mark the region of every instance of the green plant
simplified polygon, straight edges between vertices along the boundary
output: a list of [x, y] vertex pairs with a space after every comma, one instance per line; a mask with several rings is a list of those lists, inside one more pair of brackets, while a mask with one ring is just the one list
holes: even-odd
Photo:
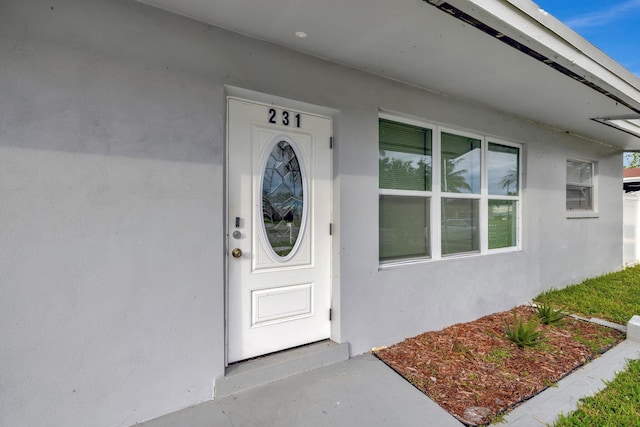
[[551, 302], [547, 302], [545, 297], [542, 302], [537, 304], [535, 307], [537, 313], [543, 324], [549, 325], [557, 323], [561, 321], [566, 315], [566, 314], [562, 312], [565, 309], [562, 307], [556, 309], [555, 305]]
[[616, 343], [615, 338], [609, 337], [596, 336], [588, 337], [584, 337], [578, 331], [575, 337], [574, 337], [576, 341], [585, 345], [588, 346], [592, 354], [596, 354]]
[[534, 317], [530, 317], [525, 324], [524, 316], [518, 316], [515, 307], [513, 313], [513, 323], [511, 326], [505, 322], [505, 335], [510, 341], [522, 348], [533, 346], [543, 341], [544, 331], [538, 331], [539, 322]]
[[497, 364], [501, 364], [503, 360], [507, 359], [511, 357], [511, 351], [506, 347], [504, 348], [494, 348], [486, 355], [484, 359], [489, 362]]

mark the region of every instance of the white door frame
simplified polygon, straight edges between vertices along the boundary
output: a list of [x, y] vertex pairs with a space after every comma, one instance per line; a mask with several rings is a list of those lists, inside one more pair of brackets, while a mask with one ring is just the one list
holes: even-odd
[[[229, 180], [230, 167], [229, 162], [229, 124], [227, 116], [226, 127], [225, 150], [225, 210], [224, 214], [225, 220], [225, 240], [224, 244], [225, 254], [225, 299], [224, 303], [225, 309], [225, 367], [229, 362], [229, 312], [230, 308], [229, 289], [230, 284], [229, 269], [229, 263], [233, 260], [230, 254], [232, 249], [231, 233], [235, 230], [230, 229]], [[263, 104], [268, 107], [274, 107], [288, 109], [299, 110], [316, 115], [324, 116], [332, 120], [332, 116], [336, 114], [335, 110], [286, 99], [257, 93], [241, 89], [227, 87], [227, 96], [224, 109], [228, 107], [229, 99], [233, 98], [256, 104]], [[333, 249], [336, 243], [334, 240], [330, 245], [330, 263], [328, 282], [331, 304], [333, 308], [335, 300], [333, 273]], [[331, 181], [330, 188], [329, 202], [331, 206], [330, 213], [330, 220], [333, 224], [333, 151], [330, 156], [331, 171], [330, 176]], [[332, 320], [330, 338], [334, 336], [335, 326], [335, 316]]]

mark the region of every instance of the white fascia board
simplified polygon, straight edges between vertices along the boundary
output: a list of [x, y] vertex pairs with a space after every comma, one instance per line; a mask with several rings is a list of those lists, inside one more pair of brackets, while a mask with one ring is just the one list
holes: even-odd
[[449, 4], [490, 25], [517, 41], [539, 52], [576, 73], [581, 75], [640, 109], [640, 79], [555, 18], [542, 10], [534, 3], [528, 0], [448, 0]]

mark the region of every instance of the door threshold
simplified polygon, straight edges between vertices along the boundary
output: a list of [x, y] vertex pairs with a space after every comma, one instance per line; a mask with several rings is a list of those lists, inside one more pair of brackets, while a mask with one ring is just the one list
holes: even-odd
[[330, 340], [325, 340], [314, 343], [236, 363], [227, 367], [224, 377], [216, 379], [214, 394], [215, 399], [238, 393], [253, 388], [268, 384], [272, 382], [345, 360], [349, 359], [349, 348], [348, 343], [336, 343]]

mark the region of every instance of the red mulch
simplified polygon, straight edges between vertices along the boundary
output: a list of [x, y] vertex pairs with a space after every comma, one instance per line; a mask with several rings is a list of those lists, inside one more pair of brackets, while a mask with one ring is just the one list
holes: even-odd
[[[509, 341], [504, 334], [505, 324], [511, 325], [513, 321], [513, 310], [489, 315], [471, 322], [453, 325], [440, 331], [425, 333], [386, 348], [375, 351], [376, 356], [466, 425], [483, 425], [538, 393], [624, 339], [624, 334], [616, 330], [567, 317], [555, 325], [540, 325], [538, 330], [544, 330], [545, 341], [533, 347], [521, 348]], [[519, 316], [537, 316], [531, 306], [516, 307]], [[596, 343], [590, 347], [584, 344], [585, 340]]]

